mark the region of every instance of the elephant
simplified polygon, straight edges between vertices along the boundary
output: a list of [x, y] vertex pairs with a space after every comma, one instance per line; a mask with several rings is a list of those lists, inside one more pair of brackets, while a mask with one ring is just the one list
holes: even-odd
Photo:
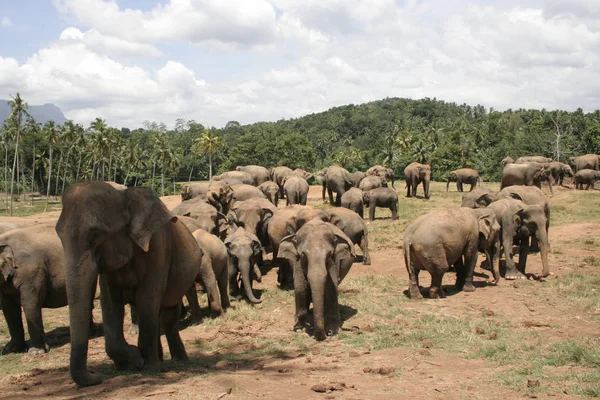
[[416, 197], [417, 190], [417, 186], [422, 183], [424, 191], [424, 195], [426, 199], [430, 198], [429, 191], [431, 175], [431, 168], [429, 165], [423, 164], [417, 162], [413, 162], [406, 167], [404, 171], [407, 189], [407, 197]]
[[[262, 277], [258, 265], [262, 251], [259, 239], [253, 234], [243, 228], [239, 228], [227, 237], [224, 243], [227, 249], [229, 282], [230, 293], [232, 297], [238, 297], [242, 288], [247, 299], [250, 303], [257, 304], [262, 302], [255, 297], [252, 290], [252, 284], [253, 280], [260, 282]], [[238, 287], [238, 275], [241, 279], [242, 285]]]
[[284, 196], [283, 187], [283, 182], [285, 177], [289, 175], [293, 172], [290, 168], [283, 166], [279, 166], [271, 169], [270, 172], [271, 180], [279, 185], [280, 191], [280, 196], [281, 200]]
[[184, 216], [192, 218], [197, 221], [201, 228], [210, 233], [219, 237], [223, 236], [228, 228], [227, 219], [225, 214], [218, 212], [216, 208], [201, 199], [194, 199], [182, 203], [172, 210], [173, 214], [179, 216]]
[[356, 171], [352, 173], [350, 173], [350, 179], [354, 188], [359, 188], [360, 182], [367, 176], [364, 172], [360, 171]]
[[541, 156], [526, 156], [522, 157], [519, 157], [516, 161], [515, 163], [520, 164], [524, 164], [532, 162], [541, 163], [545, 164], [553, 162], [553, 160], [554, 159]]
[[515, 163], [515, 160], [509, 156], [507, 156], [502, 160], [500, 164], [501, 164], [501, 168], [504, 169], [507, 165]]
[[586, 154], [586, 155], [575, 157], [571, 157], [568, 162], [575, 172], [577, 172], [580, 170], [585, 169], [600, 170], [599, 156], [595, 154]]
[[550, 178], [551, 170], [549, 164], [544, 164], [532, 162], [525, 164], [508, 164], [503, 170], [501, 185], [501, 189], [513, 185], [536, 186], [541, 189], [541, 180], [547, 180], [551, 194], [553, 196], [553, 190]]
[[261, 199], [256, 198], [238, 202], [236, 202], [226, 217], [230, 223], [236, 227], [242, 227], [248, 232], [255, 235], [259, 238], [262, 245], [266, 247], [269, 245], [269, 238], [267, 228], [270, 220], [279, 210], [266, 199]]
[[324, 211], [313, 208], [309, 206], [293, 205], [295, 206], [289, 206], [280, 210], [270, 219], [267, 230], [271, 247], [273, 251], [273, 262], [279, 267], [278, 272], [278, 281], [282, 289], [291, 289], [293, 286], [293, 280], [292, 271], [286, 259], [278, 259], [277, 256], [280, 243], [285, 236], [296, 233], [303, 225], [313, 219], [320, 219], [324, 221], [328, 221], [329, 217]]
[[378, 176], [368, 176], [361, 180], [359, 184], [359, 189], [363, 191], [369, 191], [369, 190], [381, 187], [387, 187], [387, 183], [384, 178], [382, 178]]
[[[462, 202], [461, 206], [471, 208], [478, 208], [487, 207], [493, 200], [494, 202], [495, 195], [493, 191], [487, 188], [478, 187], [472, 191], [465, 193], [462, 198]], [[489, 196], [486, 202], [484, 195]]]
[[403, 246], [405, 263], [409, 276], [409, 294], [411, 299], [421, 299], [418, 276], [420, 270], [425, 269], [431, 274], [431, 287], [429, 291], [429, 298], [445, 297], [442, 288], [442, 280], [445, 273], [449, 270], [450, 266], [454, 266], [456, 270], [456, 289], [468, 292], [476, 291], [473, 282], [474, 269], [477, 261], [479, 242], [491, 240], [498, 238], [496, 234], [500, 228], [492, 213], [478, 215], [473, 209], [463, 207], [459, 208], [432, 211], [419, 217], [408, 226], [404, 234]]
[[253, 180], [253, 185], [258, 186], [266, 182], [271, 180], [270, 171], [266, 168], [261, 166], [255, 165], [250, 165], [246, 166], [237, 166], [235, 171], [241, 171], [250, 174]]
[[233, 191], [230, 185], [224, 181], [211, 181], [209, 185], [209, 190], [206, 196], [206, 201], [214, 207], [220, 212], [227, 213], [233, 201]]
[[363, 191], [356, 188], [351, 188], [342, 195], [341, 202], [341, 207], [351, 210], [356, 213], [362, 218], [364, 218], [363, 192]]
[[[498, 222], [500, 223], [502, 231], [502, 242], [507, 270], [505, 274], [505, 279], [509, 280], [520, 279], [526, 279], [525, 271], [527, 256], [530, 250], [529, 241], [529, 237], [533, 237], [537, 238], [540, 248], [543, 270], [541, 277], [545, 277], [549, 275], [548, 253], [550, 246], [546, 228], [547, 224], [547, 220], [543, 208], [539, 205], [527, 205], [523, 201], [512, 198], [504, 198], [490, 204], [488, 207], [494, 210]], [[513, 258], [513, 244], [519, 245], [519, 259], [518, 270], [515, 266]]]
[[373, 175], [378, 176], [382, 178], [387, 181], [387, 180], [391, 180], [392, 186], [394, 188], [395, 188], [394, 183], [394, 170], [380, 165], [376, 165], [368, 169], [366, 175], [369, 176]]
[[261, 190], [268, 200], [276, 207], [278, 206], [279, 194], [279, 188], [276, 182], [268, 181], [258, 186], [258, 189]]
[[196, 219], [186, 216], [178, 216], [179, 221], [181, 221], [188, 229], [191, 233], [199, 229], [203, 229], [202, 224], [197, 221]]
[[[338, 165], [333, 165], [329, 167], [328, 166], [326, 174], [327, 188], [330, 203], [333, 207], [334, 205], [339, 207], [341, 204], [341, 196], [354, 184], [351, 180], [350, 173], [345, 169]], [[334, 203], [333, 197], [333, 193], [336, 193], [336, 199]]]
[[245, 184], [238, 185], [234, 185], [230, 187], [233, 192], [233, 198], [231, 202], [231, 206], [236, 203], [234, 202], [247, 200], [254, 198], [261, 198], [265, 199], [266, 197], [261, 190], [254, 186]]
[[359, 245], [363, 253], [363, 265], [371, 265], [371, 260], [368, 247], [368, 228], [363, 218], [353, 211], [345, 208], [332, 208], [326, 211], [329, 217], [329, 221], [343, 231], [351, 240], [355, 244]]
[[209, 184], [203, 183], [196, 184], [187, 184], [182, 187], [181, 194], [182, 202], [198, 197], [205, 199], [209, 191]]
[[488, 280], [488, 284], [497, 285], [500, 280], [500, 255], [501, 241], [500, 239], [501, 229], [494, 211], [490, 208], [487, 207], [483, 208], [477, 208], [473, 209], [473, 212], [477, 218], [488, 217], [494, 221], [490, 235], [487, 239], [480, 233], [478, 248], [478, 251], [485, 254], [488, 268], [493, 274], [493, 279]]
[[463, 168], [449, 172], [447, 182], [447, 186], [446, 191], [448, 192], [450, 182], [456, 182], [458, 191], [463, 193], [463, 183], [470, 184], [471, 186], [469, 192], [473, 191], [481, 180], [479, 174], [476, 170], [468, 168]]
[[[277, 256], [288, 260], [293, 267], [296, 312], [295, 317], [294, 330], [306, 329], [309, 306], [312, 300], [314, 319], [314, 336], [316, 340], [321, 341], [325, 339], [327, 335], [335, 334], [342, 324], [339, 313], [338, 296], [338, 287], [351, 268], [355, 255], [352, 241], [338, 228], [330, 223], [315, 219], [307, 223], [295, 234], [287, 236], [281, 242]], [[330, 317], [326, 325], [325, 316]]]
[[297, 204], [306, 205], [309, 188], [307, 181], [303, 177], [293, 174], [288, 176], [284, 180], [284, 191], [286, 199], [286, 206]]
[[292, 175], [294, 175], [299, 176], [303, 178], [308, 182], [312, 179], [314, 178], [313, 174], [302, 169], [298, 168], [292, 171]]
[[365, 206], [369, 207], [369, 220], [374, 222], [375, 216], [375, 211], [376, 207], [390, 208], [392, 214], [391, 219], [396, 221], [398, 218], [398, 196], [394, 189], [388, 188], [377, 188], [363, 193], [363, 201]]
[[12, 230], [20, 229], [21, 227], [17, 224], [9, 222], [0, 222], [0, 234], [2, 234]]
[[[42, 308], [58, 308], [67, 306], [67, 294], [65, 282], [65, 276], [64, 255], [61, 243], [52, 225], [43, 224], [26, 228], [12, 230], [0, 235], [0, 297], [2, 304], [2, 309], [10, 333], [11, 339], [2, 350], [2, 354], [27, 351], [31, 353], [41, 353], [50, 351], [45, 338], [42, 316]], [[25, 314], [31, 345], [28, 351], [26, 344], [21, 313], [21, 307]], [[89, 298], [89, 304], [93, 303], [93, 293]]]
[[[90, 302], [99, 276], [106, 353], [119, 369], [131, 367], [159, 371], [163, 348], [160, 343], [160, 327], [166, 334], [172, 359], [187, 361], [188, 357], [178, 331], [181, 300], [196, 278], [203, 254], [189, 230], [169, 211], [151, 189], [135, 187], [120, 192], [102, 181], [73, 183], [64, 192], [62, 198], [63, 208], [55, 228], [63, 246], [65, 262], [65, 277], [69, 310], [71, 351], [70, 358], [70, 375], [78, 386], [91, 386], [102, 382], [102, 378], [87, 371], [88, 330], [92, 315]], [[139, 317], [138, 347], [128, 345], [123, 334], [124, 307], [126, 303], [136, 305]]]
[[[197, 271], [196, 282], [202, 284], [207, 292], [209, 307], [213, 314], [218, 315], [230, 307], [228, 291], [228, 267], [227, 250], [221, 239], [202, 229], [193, 231], [192, 235], [203, 254], [201, 264], [197, 266]], [[193, 321], [200, 321], [201, 317], [201, 312], [198, 302], [195, 284], [193, 284], [186, 294], [190, 308]]]
[[546, 228], [547, 234], [549, 230], [551, 210], [549, 200], [540, 189], [534, 186], [513, 185], [503, 189], [493, 197], [494, 201], [505, 198], [514, 198], [522, 201], [527, 205], [539, 205], [544, 211], [547, 223]]
[[589, 169], [583, 169], [578, 171], [575, 175], [574, 179], [574, 183], [575, 189], [583, 190], [583, 186], [586, 185], [585, 190], [593, 189], [596, 181], [600, 179], [600, 171]]
[[562, 187], [565, 175], [572, 177], [574, 177], [574, 173], [572, 169], [568, 164], [557, 162], [550, 162], [551, 175], [553, 179], [555, 185], [558, 183]]
[[315, 174], [315, 177], [322, 182], [322, 198], [323, 202], [326, 202], [327, 181], [326, 177], [327, 169], [328, 168], [323, 168]]
[[254, 179], [251, 174], [243, 171], [229, 171], [222, 174], [218, 175], [212, 177], [212, 180], [216, 181], [220, 181], [228, 179], [234, 179], [242, 182], [243, 184], [254, 185]]

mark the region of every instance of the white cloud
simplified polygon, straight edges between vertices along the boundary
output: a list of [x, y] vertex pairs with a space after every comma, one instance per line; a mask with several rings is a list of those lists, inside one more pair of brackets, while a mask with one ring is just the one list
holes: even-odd
[[0, 26], [5, 27], [12, 27], [13, 25], [12, 20], [8, 17], [4, 16], [6, 17], [2, 17], [2, 18], [0, 21]]
[[95, 29], [91, 29], [84, 33], [77, 28], [71, 27], [63, 31], [60, 36], [60, 40], [67, 41], [82, 42], [90, 49], [102, 54], [124, 57], [157, 57], [161, 56], [161, 52], [154, 46], [148, 44], [131, 42], [117, 37], [107, 36], [102, 34]]

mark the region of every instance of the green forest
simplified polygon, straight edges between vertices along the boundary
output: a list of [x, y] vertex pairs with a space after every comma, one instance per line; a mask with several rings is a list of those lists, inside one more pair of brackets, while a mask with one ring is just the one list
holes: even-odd
[[501, 175], [500, 162], [505, 156], [544, 155], [565, 162], [570, 156], [591, 153], [600, 153], [600, 111], [586, 113], [579, 109], [573, 112], [524, 109], [499, 111], [479, 105], [458, 104], [429, 98], [417, 100], [393, 98], [357, 105], [352, 104], [297, 118], [243, 125], [232, 120], [222, 128], [207, 127], [200, 121], [178, 119], [171, 130], [163, 122], [147, 121], [140, 127], [110, 127], [100, 116], [86, 126], [69, 121], [60, 127], [50, 121], [42, 126], [28, 116], [26, 101], [18, 93], [8, 100], [13, 112], [4, 123], [0, 135], [3, 164], [1, 176], [6, 194], [30, 191], [59, 195], [67, 184], [79, 180], [98, 179], [151, 187], [160, 195], [178, 192], [177, 182], [209, 179], [211, 165], [215, 173], [233, 169], [238, 165], [255, 164], [271, 167], [281, 165], [314, 171], [337, 162], [351, 171], [364, 170], [378, 163], [394, 168], [397, 178], [402, 178], [404, 166], [414, 161], [431, 164], [434, 180], [444, 180], [448, 171], [463, 167], [478, 169], [484, 180], [498, 181]]

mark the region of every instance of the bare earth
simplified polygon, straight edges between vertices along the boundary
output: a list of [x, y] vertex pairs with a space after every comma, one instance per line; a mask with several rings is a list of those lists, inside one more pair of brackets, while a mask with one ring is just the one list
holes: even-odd
[[[368, 282], [369, 276], [401, 282], [384, 294], [392, 307], [397, 304], [399, 313], [385, 316], [385, 311], [350, 306], [343, 308], [344, 328], [339, 334], [319, 344], [304, 332], [292, 332], [294, 308], [293, 292], [282, 292], [276, 288], [276, 272], [272, 269], [255, 288], [263, 291], [264, 303], [254, 308], [242, 302], [234, 302], [234, 309], [223, 317], [183, 329], [182, 336], [192, 363], [183, 366], [166, 360], [162, 374], [116, 373], [104, 350], [103, 337], [90, 339], [89, 360], [90, 369], [101, 372], [106, 378], [104, 384], [89, 388], [79, 388], [71, 381], [68, 371], [69, 350], [67, 309], [44, 310], [46, 329], [52, 349], [49, 353], [37, 356], [26, 354], [0, 356], [0, 363], [15, 364], [0, 379], [0, 398], [81, 398], [264, 399], [386, 399], [417, 398], [452, 399], [577, 398], [547, 376], [558, 373], [578, 372], [582, 367], [573, 365], [545, 368], [541, 380], [542, 391], [527, 390], [527, 372], [517, 386], [499, 383], [498, 375], [510, 368], [510, 364], [472, 355], [469, 348], [457, 349], [418, 337], [404, 343], [386, 344], [385, 338], [375, 340], [381, 323], [399, 335], [406, 335], [415, 318], [432, 315], [445, 321], [487, 318], [491, 323], [507, 321], [526, 334], [514, 340], [527, 340], [532, 347], [583, 338], [597, 339], [599, 335], [598, 310], [585, 310], [561, 299], [559, 295], [546, 287], [572, 273], [598, 272], [599, 267], [581, 261], [587, 257], [600, 257], [597, 246], [578, 245], [577, 242], [600, 237], [600, 225], [597, 220], [552, 226], [550, 233], [553, 252], [550, 256], [552, 275], [546, 282], [501, 280], [499, 287], [486, 287], [488, 272], [478, 268], [477, 291], [473, 293], [456, 293], [450, 290], [455, 278], [453, 273], [446, 274], [444, 284], [448, 286], [447, 297], [439, 300], [410, 301], [406, 299], [407, 276], [401, 248], [401, 233], [386, 246], [378, 246], [378, 234], [372, 235], [372, 266], [355, 264], [346, 281], [341, 284], [341, 305], [356, 304], [368, 295], [359, 282]], [[542, 269], [539, 255], [533, 253], [528, 260], [528, 272], [539, 273]], [[59, 211], [26, 217], [40, 221], [57, 219]], [[321, 205], [319, 187], [311, 187], [311, 204]], [[6, 325], [2, 315], [0, 345], [9, 341]], [[178, 195], [162, 199], [170, 209], [179, 203]], [[494, 331], [477, 332], [494, 346]], [[573, 191], [557, 188], [557, 198], [572, 195]], [[93, 313], [96, 321], [100, 322], [101, 312], [97, 303]], [[428, 273], [422, 273], [422, 285], [428, 287]], [[127, 342], [136, 343], [136, 336], [126, 333]], [[459, 204], [460, 194], [453, 193], [454, 204]], [[403, 202], [402, 184], [398, 183], [397, 188]], [[403, 232], [407, 222], [397, 221]], [[447, 342], [454, 341], [453, 335], [448, 333]], [[446, 329], [443, 324], [432, 329]], [[168, 348], [163, 340], [167, 360]]]

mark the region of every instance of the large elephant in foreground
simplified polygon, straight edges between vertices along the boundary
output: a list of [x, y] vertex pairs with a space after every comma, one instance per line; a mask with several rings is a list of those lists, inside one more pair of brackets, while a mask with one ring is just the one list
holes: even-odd
[[541, 184], [542, 180], [547, 181], [551, 194], [553, 195], [552, 183], [550, 178], [551, 170], [549, 164], [531, 162], [524, 164], [508, 164], [503, 170], [501, 185], [501, 189], [506, 187], [515, 185], [536, 186], [541, 189]]
[[270, 171], [266, 168], [261, 166], [255, 165], [249, 165], [245, 166], [237, 166], [235, 171], [241, 171], [247, 173], [252, 177], [254, 186], [258, 186], [265, 182], [270, 181]]
[[481, 180], [479, 174], [476, 170], [469, 168], [463, 168], [449, 172], [447, 180], [447, 186], [446, 191], [448, 192], [450, 182], [456, 182], [458, 192], [463, 192], [463, 184], [467, 184], [471, 185], [469, 192], [473, 190]]
[[404, 171], [407, 189], [407, 197], [416, 197], [417, 190], [417, 186], [422, 183], [424, 191], [424, 195], [426, 199], [430, 198], [429, 191], [431, 176], [431, 168], [429, 165], [423, 164], [417, 162], [413, 162], [406, 167]]
[[[62, 196], [63, 209], [55, 229], [64, 248], [67, 293], [69, 308], [71, 351], [70, 360], [70, 372], [73, 379], [79, 386], [89, 386], [101, 383], [103, 379], [87, 371], [88, 336], [92, 312], [90, 300], [96, 288], [96, 280], [100, 276], [101, 300], [106, 352], [118, 369], [137, 368], [159, 371], [163, 353], [159, 338], [161, 328], [166, 336], [172, 358], [184, 361], [188, 358], [178, 330], [181, 300], [196, 278], [202, 259], [202, 253], [190, 231], [173, 215], [149, 188], [135, 188], [119, 191], [104, 182], [83, 182], [70, 185]], [[138, 347], [128, 345], [123, 334], [124, 306], [127, 302], [137, 306], [139, 321]]]
[[[338, 165], [333, 165], [329, 167], [328, 166], [326, 174], [327, 188], [330, 204], [340, 207], [341, 203], [341, 197], [349, 188], [353, 187], [353, 183], [351, 179], [350, 173], [345, 169]], [[335, 203], [333, 197], [333, 193], [336, 193]]]
[[307, 327], [310, 301], [313, 303], [314, 325], [314, 336], [316, 340], [324, 340], [327, 335], [335, 334], [341, 326], [338, 301], [338, 286], [350, 270], [355, 256], [352, 241], [338, 228], [330, 223], [315, 219], [307, 223], [294, 234], [282, 239], [277, 256], [288, 260], [293, 267], [296, 312], [295, 317], [294, 330], [300, 330]]
[[577, 172], [580, 170], [585, 169], [600, 170], [600, 164], [599, 160], [600, 156], [593, 154], [586, 154], [586, 155], [575, 157], [570, 157], [569, 162], [574, 171]]

